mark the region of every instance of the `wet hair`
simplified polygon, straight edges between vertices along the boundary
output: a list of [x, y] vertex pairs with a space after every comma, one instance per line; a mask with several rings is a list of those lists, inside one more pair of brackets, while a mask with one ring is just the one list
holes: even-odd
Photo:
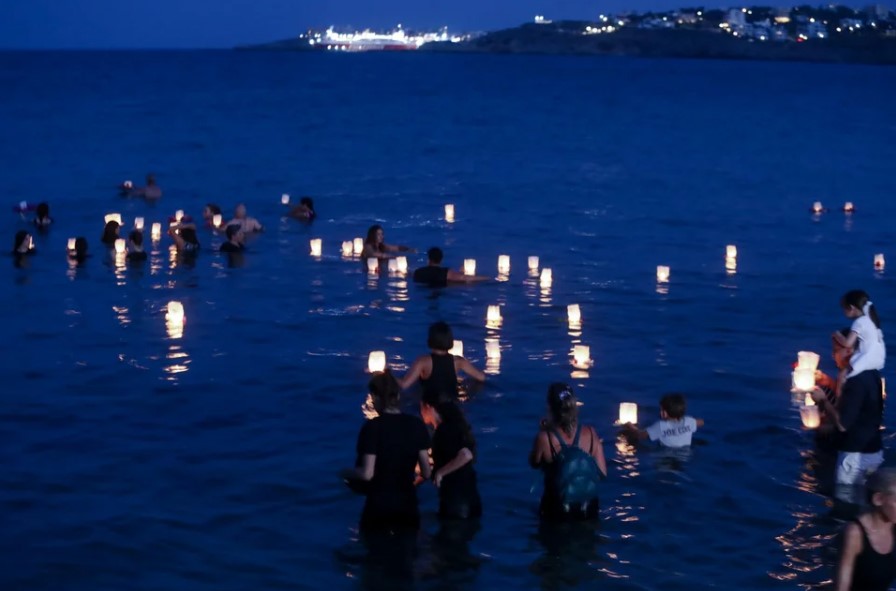
[[551, 417], [550, 421], [552, 425], [570, 435], [572, 434], [577, 421], [578, 409], [576, 396], [570, 387], [564, 383], [555, 382], [549, 386], [547, 396], [547, 402]]
[[300, 204], [303, 205], [313, 212], [314, 208], [313, 201], [311, 197], [305, 196], [300, 199]]
[[365, 243], [370, 244], [374, 246], [376, 250], [380, 251], [384, 251], [382, 244], [377, 242], [377, 237], [376, 235], [378, 231], [383, 230], [382, 226], [376, 224], [371, 226], [368, 230], [366, 238]]
[[241, 230], [241, 226], [237, 224], [227, 226], [225, 231], [226, 237], [229, 241]]
[[183, 240], [187, 243], [193, 244], [198, 246], [199, 244], [198, 237], [194, 228], [190, 227], [180, 228], [180, 235]]
[[370, 380], [368, 384], [368, 389], [371, 395], [374, 399], [374, 405], [377, 409], [396, 408], [399, 404], [401, 388], [389, 369], [384, 370], [386, 371], [376, 373]]
[[36, 216], [38, 220], [41, 220], [49, 218], [50, 211], [49, 206], [46, 202], [42, 202], [37, 205], [36, 210]]
[[130, 232], [129, 237], [130, 241], [137, 247], [142, 247], [143, 243], [143, 233], [138, 230], [134, 230]]
[[443, 251], [438, 247], [431, 247], [427, 252], [427, 257], [432, 263], [439, 264], [443, 261]]
[[76, 237], [75, 242], [74, 257], [78, 259], [82, 259], [86, 258], [88, 249], [88, 243], [86, 237]]
[[889, 467], [887, 468], [881, 468], [869, 475], [865, 484], [867, 502], [871, 507], [875, 507], [873, 500], [874, 494], [890, 494], [896, 487], [896, 468]]
[[111, 220], [105, 224], [101, 240], [102, 243], [108, 246], [113, 246], [115, 241], [119, 236], [119, 229], [120, 225], [117, 221]]
[[[844, 310], [852, 306], [865, 313], [864, 307], [870, 301], [870, 296], [865, 292], [861, 290], [851, 290], [843, 295], [840, 301], [841, 306]], [[875, 307], [872, 303], [868, 309], [867, 314], [878, 329], [881, 328], [880, 320], [876, 311]]]
[[686, 410], [686, 403], [685, 398], [682, 394], [672, 393], [663, 396], [660, 401], [660, 408], [667, 414], [670, 419], [678, 420], [684, 417]]
[[15, 233], [14, 242], [13, 252], [17, 253], [19, 248], [20, 248], [29, 234], [26, 230], [21, 230]]
[[430, 349], [449, 351], [453, 346], [453, 333], [449, 325], [442, 321], [431, 324], [428, 333], [428, 337], [427, 344]]
[[476, 442], [471, 427], [459, 405], [454, 401], [446, 398], [438, 392], [430, 390], [424, 392], [421, 398], [421, 403], [431, 407], [437, 412], [441, 420], [442, 425], [452, 426], [461, 432], [463, 446], [468, 448], [475, 455], [475, 450]]
[[209, 203], [204, 206], [207, 208], [212, 216], [219, 214], [223, 214], [221, 208], [217, 204]]

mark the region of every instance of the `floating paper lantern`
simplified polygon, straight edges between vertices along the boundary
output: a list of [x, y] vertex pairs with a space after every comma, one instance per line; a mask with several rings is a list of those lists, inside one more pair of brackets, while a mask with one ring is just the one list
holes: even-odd
[[285, 193], [281, 195], [281, 204], [286, 205], [288, 205], [290, 201], [290, 195]]
[[486, 340], [486, 355], [488, 359], [499, 359], [501, 356], [500, 343], [496, 340]]
[[180, 223], [182, 220], [184, 216], [184, 211], [182, 210], [176, 210], [174, 217], [176, 222]]
[[817, 368], [821, 357], [816, 353], [807, 351], [799, 351], [798, 356], [797, 369], [809, 369], [814, 372]]
[[310, 240], [310, 252], [311, 256], [317, 257], [321, 257], [322, 247], [322, 239], [318, 238], [314, 238]]
[[591, 363], [590, 352], [590, 347], [586, 345], [575, 345], [573, 351], [573, 366], [581, 369], [590, 367]]
[[726, 257], [725, 262], [725, 266], [726, 270], [732, 272], [736, 271], [737, 265], [737, 259], [733, 257]]
[[528, 266], [529, 270], [537, 270], [539, 266], [539, 257], [537, 256], [529, 256], [528, 259]]
[[885, 258], [883, 253], [879, 253], [874, 255], [874, 265], [875, 269], [882, 270], [885, 266]]
[[454, 340], [452, 347], [448, 352], [449, 354], [460, 357], [463, 357], [463, 353], [464, 351], [463, 346], [463, 342], [458, 340]]
[[736, 258], [737, 256], [737, 249], [736, 245], [727, 245], [726, 248], [726, 258]]
[[803, 426], [809, 429], [814, 429], [819, 427], [820, 423], [820, 414], [818, 406], [802, 406], [800, 409], [800, 414]]
[[108, 224], [109, 222], [114, 221], [121, 225], [122, 225], [122, 218], [121, 214], [117, 213], [109, 213], [104, 216], [104, 223]]
[[569, 304], [567, 307], [568, 322], [572, 325], [576, 325], [580, 324], [581, 320], [581, 313], [579, 304]]
[[67, 241], [67, 250], [71, 252], [75, 251], [76, 245], [76, 238], [69, 238]]
[[350, 257], [353, 252], [353, 246], [352, 241], [342, 241], [342, 255], [346, 257]]
[[552, 283], [552, 270], [549, 268], [545, 268], [541, 270], [540, 279], [540, 285], [543, 287], [549, 287]]
[[475, 259], [464, 259], [464, 275], [469, 276], [474, 276], [476, 273], [476, 263]]
[[669, 281], [670, 274], [670, 270], [669, 266], [659, 265], [656, 269], [657, 282], [661, 283], [665, 283]]
[[510, 257], [507, 255], [499, 255], [497, 265], [499, 274], [508, 274], [510, 271]]
[[497, 326], [501, 324], [502, 318], [499, 305], [489, 305], [487, 311], [487, 324], [490, 326]]
[[793, 386], [797, 391], [808, 392], [813, 390], [815, 386], [815, 370], [808, 368], [798, 368], [793, 371]]
[[126, 249], [126, 241], [121, 238], [117, 238], [114, 243], [114, 247], [116, 254], [121, 254], [125, 253]]
[[223, 222], [222, 214], [214, 214], [212, 218], [212, 223], [213, 227], [217, 228], [221, 227], [221, 226]]
[[367, 266], [369, 274], [377, 274], [379, 270], [379, 260], [375, 257], [371, 257], [367, 259]]
[[445, 204], [444, 209], [445, 218], [446, 222], [453, 223], [455, 220], [455, 209], [454, 204]]
[[144, 227], [144, 218], [142, 217], [136, 217], [134, 221], [134, 226], [135, 230], [140, 231], [142, 231]]
[[386, 365], [386, 355], [384, 351], [370, 351], [368, 359], [368, 369], [371, 373], [384, 372]]
[[625, 402], [620, 404], [619, 409], [619, 418], [618, 422], [623, 425], [628, 423], [637, 424], [637, 413], [638, 407], [636, 403], [629, 403]]
[[817, 201], [813, 203], [812, 209], [813, 213], [817, 214], [822, 212], [823, 210], [823, 206], [821, 202]]
[[133, 182], [130, 180], [126, 180], [125, 182], [124, 180], [123, 186], [127, 189], [132, 189], [133, 187]]
[[152, 224], [151, 229], [151, 236], [152, 240], [159, 241], [161, 234], [161, 224], [157, 222]]
[[408, 264], [406, 256], [399, 256], [394, 259], [396, 263], [396, 269], [399, 274], [403, 274], [407, 273], [408, 269]]
[[177, 301], [170, 301], [167, 306], [166, 321], [170, 323], [184, 323], [185, 318], [183, 305]]
[[397, 273], [398, 266], [397, 265], [397, 261], [394, 259], [389, 259], [388, 261], [387, 268], [389, 273]]
[[363, 252], [364, 246], [364, 242], [362, 238], [353, 238], [353, 254], [359, 255]]
[[846, 201], [843, 207], [843, 211], [847, 213], [852, 213], [854, 210], [854, 204], [850, 201]]

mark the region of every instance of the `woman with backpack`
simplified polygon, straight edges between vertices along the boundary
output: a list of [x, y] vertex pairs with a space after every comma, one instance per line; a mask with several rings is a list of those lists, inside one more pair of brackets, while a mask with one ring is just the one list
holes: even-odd
[[544, 470], [544, 492], [541, 500], [540, 513], [544, 518], [567, 520], [589, 519], [597, 517], [599, 509], [598, 490], [600, 480], [606, 477], [606, 464], [600, 439], [594, 427], [579, 424], [577, 399], [570, 387], [562, 383], [552, 383], [548, 389], [547, 402], [549, 417], [542, 420], [540, 430], [535, 439], [529, 459], [531, 467]]

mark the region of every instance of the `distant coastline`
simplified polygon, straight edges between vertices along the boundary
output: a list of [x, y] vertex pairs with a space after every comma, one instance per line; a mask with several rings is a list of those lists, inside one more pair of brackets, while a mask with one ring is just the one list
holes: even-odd
[[594, 20], [551, 21], [542, 15], [520, 26], [486, 33], [448, 36], [447, 31], [413, 34], [400, 29], [387, 33], [344, 33], [307, 31], [295, 38], [235, 48], [241, 50], [286, 51], [332, 51], [410, 50], [427, 52], [625, 56], [659, 58], [731, 59], [896, 65], [896, 13], [883, 6], [873, 6], [861, 11], [849, 7], [829, 5], [821, 7], [802, 6], [789, 9], [750, 7], [722, 10], [684, 9], [666, 12], [630, 13], [600, 16]]

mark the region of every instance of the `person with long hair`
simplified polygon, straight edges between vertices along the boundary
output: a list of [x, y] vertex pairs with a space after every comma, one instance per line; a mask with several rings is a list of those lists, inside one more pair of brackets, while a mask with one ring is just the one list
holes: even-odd
[[402, 245], [391, 245], [384, 242], [384, 231], [381, 225], [375, 224], [368, 229], [362, 253], [362, 258], [390, 258], [395, 252], [414, 252], [410, 247]]
[[840, 303], [845, 315], [853, 321], [849, 333], [845, 336], [838, 332], [833, 333], [833, 338], [838, 341], [841, 346], [854, 350], [847, 369], [842, 370], [839, 375], [836, 389], [839, 391], [846, 380], [868, 370], [880, 370], [884, 368], [886, 357], [886, 350], [879, 316], [875, 307], [868, 294], [861, 290], [852, 290], [843, 295]]
[[896, 468], [883, 468], [870, 475], [866, 483], [866, 496], [870, 510], [845, 526], [835, 580], [835, 591], [886, 591], [896, 578]]
[[543, 517], [557, 519], [589, 519], [598, 516], [599, 504], [597, 489], [599, 480], [607, 475], [607, 470], [601, 441], [594, 427], [581, 424], [579, 418], [577, 398], [571, 388], [563, 383], [554, 383], [549, 386], [547, 397], [548, 417], [542, 420], [529, 457], [530, 466], [544, 471], [544, 490], [539, 511]]
[[114, 246], [116, 240], [120, 237], [119, 234], [120, 224], [114, 220], [110, 220], [105, 224], [101, 238], [101, 242], [106, 246], [110, 248]]
[[439, 516], [448, 519], [469, 519], [481, 516], [482, 508], [473, 463], [475, 458], [476, 444], [471, 427], [457, 403], [453, 401], [440, 398], [437, 393], [430, 392], [423, 395], [420, 402], [421, 415], [425, 423], [434, 429], [432, 440], [433, 482], [439, 490]]
[[458, 373], [462, 372], [479, 382], [485, 381], [486, 375], [464, 357], [448, 353], [453, 346], [453, 332], [447, 323], [440, 321], [429, 326], [428, 343], [431, 352], [417, 358], [399, 383], [402, 389], [406, 389], [419, 380], [422, 385], [424, 396], [428, 396], [432, 399], [456, 400], [458, 396]]
[[402, 413], [399, 407], [400, 389], [393, 375], [388, 370], [374, 375], [368, 385], [377, 417], [370, 419], [363, 425], [357, 440], [357, 453], [358, 459], [356, 467], [343, 472], [343, 477], [347, 482], [360, 480], [370, 483], [364, 487], [366, 498], [360, 522], [361, 528], [367, 530], [385, 530], [418, 529], [420, 521], [416, 489], [416, 470], [418, 466], [423, 479], [429, 480], [431, 473], [428, 452], [430, 441], [425, 425], [419, 417]]

